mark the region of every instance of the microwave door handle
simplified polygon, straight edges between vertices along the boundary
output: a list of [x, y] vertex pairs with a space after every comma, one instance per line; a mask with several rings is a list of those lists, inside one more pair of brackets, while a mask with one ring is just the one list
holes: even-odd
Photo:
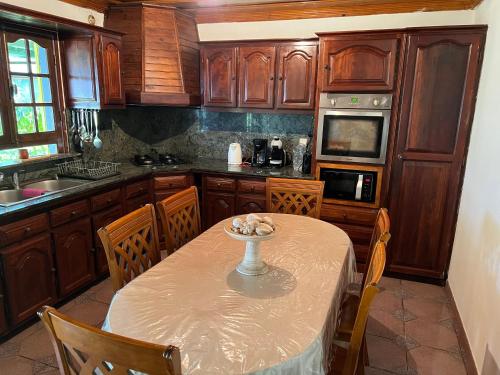
[[364, 176], [361, 174], [359, 175], [358, 176], [358, 180], [356, 186], [355, 200], [358, 201], [360, 201], [362, 196], [362, 192], [363, 180]]

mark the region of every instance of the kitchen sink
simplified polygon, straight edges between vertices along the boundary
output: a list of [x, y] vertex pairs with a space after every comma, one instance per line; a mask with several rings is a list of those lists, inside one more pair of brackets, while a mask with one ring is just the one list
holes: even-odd
[[73, 179], [49, 179], [28, 184], [23, 186], [22, 189], [33, 189], [46, 191], [51, 192], [65, 190], [79, 186], [80, 186], [89, 182], [85, 181]]
[[23, 185], [20, 189], [0, 190], [0, 206], [6, 207], [38, 198], [41, 195], [45, 195], [70, 189], [89, 183], [89, 181], [73, 179], [49, 179]]

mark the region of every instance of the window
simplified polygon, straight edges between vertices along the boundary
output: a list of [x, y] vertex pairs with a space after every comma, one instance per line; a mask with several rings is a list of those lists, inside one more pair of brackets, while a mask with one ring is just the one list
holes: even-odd
[[2, 111], [0, 118], [0, 141], [4, 150], [0, 152], [0, 159], [14, 155], [20, 147], [32, 149], [34, 155], [44, 155], [44, 149], [47, 155], [54, 153], [54, 145], [58, 145], [59, 150], [63, 146], [62, 137], [63, 132], [60, 115], [60, 98], [59, 87], [57, 79], [58, 67], [54, 51], [56, 39], [52, 36], [5, 31], [1, 39], [6, 56], [0, 55], [3, 70], [0, 75], [3, 90], [0, 94], [0, 107]]

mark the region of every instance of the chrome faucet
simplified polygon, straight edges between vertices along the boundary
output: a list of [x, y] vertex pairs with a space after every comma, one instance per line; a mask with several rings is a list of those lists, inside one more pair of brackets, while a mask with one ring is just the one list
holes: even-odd
[[12, 178], [13, 184], [15, 189], [18, 190], [20, 189], [19, 176], [18, 172], [16, 171], [15, 171], [12, 176]]

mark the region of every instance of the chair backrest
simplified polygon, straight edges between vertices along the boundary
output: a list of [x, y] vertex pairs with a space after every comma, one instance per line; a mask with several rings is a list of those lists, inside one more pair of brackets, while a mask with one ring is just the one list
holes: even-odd
[[381, 278], [385, 267], [386, 259], [386, 243], [380, 239], [375, 245], [372, 254], [368, 267], [365, 273], [365, 279], [362, 285], [362, 291], [369, 285], [377, 285]]
[[266, 200], [267, 212], [283, 213], [308, 216], [316, 218], [320, 217], [321, 206], [323, 197], [324, 181], [306, 180], [290, 179], [272, 178], [268, 178], [267, 181], [266, 191], [267, 195]]
[[198, 197], [198, 192], [197, 187], [193, 186], [189, 188], [173, 195], [157, 203], [157, 207], [162, 223], [163, 233], [165, 234], [168, 252], [170, 253], [179, 248], [200, 234], [201, 230], [201, 225], [199, 204]]
[[[369, 266], [373, 253], [375, 247], [378, 241], [381, 240], [387, 245], [391, 237], [390, 232], [390, 220], [387, 208], [380, 208], [378, 212], [371, 238], [370, 244], [366, 260], [366, 265]], [[367, 272], [365, 272], [362, 281], [362, 285], [364, 286], [366, 282]]]
[[160, 252], [156, 217], [153, 205], [147, 203], [147, 205], [124, 216], [105, 227], [98, 230], [98, 233], [104, 247], [111, 276], [113, 288], [115, 292], [120, 289], [126, 284], [139, 275], [156, 264], [160, 261]]
[[375, 285], [368, 285], [363, 291], [357, 313], [347, 353], [342, 372], [342, 375], [353, 375], [357, 373], [357, 366], [359, 365], [364, 366], [363, 362], [360, 358], [360, 353], [364, 337], [370, 306], [375, 296], [380, 291]]
[[181, 375], [180, 351], [176, 346], [166, 346], [148, 343], [106, 332], [72, 319], [49, 306], [45, 306], [38, 313], [49, 333], [56, 355], [61, 375], [92, 375], [97, 373], [108, 374], [130, 374], [129, 369], [152, 375]]

